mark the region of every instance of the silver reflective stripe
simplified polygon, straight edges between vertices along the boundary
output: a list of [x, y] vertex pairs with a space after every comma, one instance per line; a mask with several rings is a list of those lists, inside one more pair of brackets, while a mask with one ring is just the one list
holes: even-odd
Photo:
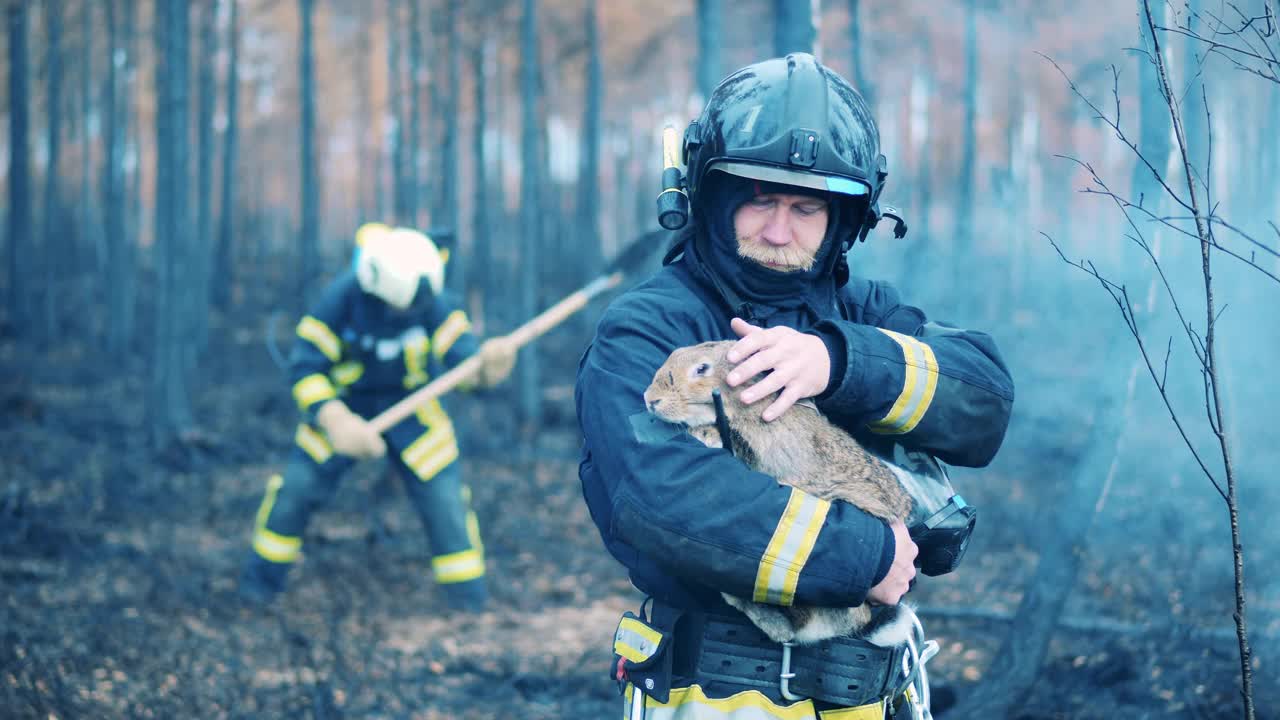
[[620, 626], [615, 635], [615, 650], [632, 662], [643, 662], [652, 657], [659, 644], [635, 630]]
[[753, 601], [777, 605], [790, 606], [793, 601], [800, 574], [812, 550], [830, 507], [830, 503], [792, 488], [790, 498], [758, 567], [753, 596]]

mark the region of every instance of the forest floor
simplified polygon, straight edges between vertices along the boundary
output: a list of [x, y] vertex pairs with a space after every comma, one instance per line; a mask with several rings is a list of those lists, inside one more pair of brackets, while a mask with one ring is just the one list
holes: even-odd
[[[144, 371], [114, 366], [75, 344], [36, 356], [7, 340], [0, 343], [0, 715], [6, 718], [619, 718], [622, 704], [608, 673], [611, 635], [619, 615], [642, 600], [600, 542], [580, 495], [571, 399], [558, 393], [558, 426], [547, 429], [532, 460], [516, 461], [474, 450], [464, 464], [485, 539], [492, 599], [489, 611], [473, 615], [448, 612], [431, 578], [425, 537], [396, 484], [374, 463], [357, 468], [308, 530], [306, 552], [286, 594], [269, 609], [246, 606], [237, 597], [234, 584], [266, 478], [278, 469], [292, 438], [293, 409], [284, 381], [263, 351], [259, 333], [227, 332], [227, 351], [209, 359], [211, 381], [192, 391], [199, 430], [163, 452], [149, 449], [144, 430]], [[1087, 569], [1073, 594], [1111, 599], [1109, 623], [1094, 613], [1055, 634], [1037, 685], [1015, 718], [1239, 718], [1238, 657], [1229, 619], [1217, 599], [1184, 598], [1188, 617], [1209, 617], [1207, 630], [1155, 623], [1124, 601], [1125, 589], [1139, 583], [1176, 596], [1172, 576], [1140, 564]], [[981, 540], [957, 574], [921, 582], [913, 593], [927, 628], [943, 649], [929, 666], [939, 701], [979, 686], [1035, 567], [1036, 553], [996, 513], [979, 524]], [[1073, 459], [1068, 451], [1037, 453], [1011, 446], [1006, 468], [1065, 474]], [[1280, 718], [1275, 665], [1254, 672], [1260, 718]], [[967, 494], [976, 506], [1000, 500], [1000, 477]], [[502, 399], [473, 400], [465, 411], [475, 419]]]

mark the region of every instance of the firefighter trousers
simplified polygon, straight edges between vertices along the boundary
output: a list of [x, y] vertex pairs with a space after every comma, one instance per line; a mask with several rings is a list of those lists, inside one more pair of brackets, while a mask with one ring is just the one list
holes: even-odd
[[[451, 606], [472, 611], [482, 608], [487, 598], [483, 549], [476, 517], [470, 505], [470, 491], [461, 478], [456, 440], [449, 419], [437, 405], [402, 422], [387, 433], [388, 459], [404, 482], [405, 492], [425, 527], [431, 551], [433, 575]], [[312, 515], [329, 501], [346, 471], [355, 463], [351, 458], [334, 453], [322, 433], [306, 423], [300, 425], [284, 474], [271, 476], [256, 518], [252, 549], [241, 576], [242, 593], [266, 600], [285, 588], [287, 572], [301, 555], [304, 533]]]

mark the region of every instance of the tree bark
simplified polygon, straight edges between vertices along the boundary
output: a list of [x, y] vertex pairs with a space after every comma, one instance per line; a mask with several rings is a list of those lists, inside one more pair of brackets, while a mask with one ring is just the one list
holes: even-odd
[[391, 168], [392, 223], [408, 222], [405, 191], [404, 133], [403, 126], [404, 117], [402, 96], [403, 84], [401, 80], [400, 35], [402, 31], [398, 0], [387, 0], [388, 70], [388, 94], [390, 121], [392, 125], [390, 136], [390, 147], [388, 152]]
[[446, 44], [445, 80], [446, 96], [442, 109], [444, 125], [440, 148], [440, 181], [435, 188], [440, 198], [442, 213], [432, 219], [432, 226], [449, 229], [455, 235], [452, 244], [454, 250], [449, 259], [450, 268], [446, 276], [448, 286], [460, 296], [465, 293], [469, 259], [462, 249], [457, 190], [459, 177], [458, 158], [459, 115], [461, 104], [458, 97], [460, 68], [458, 38], [457, 3], [447, 1], [445, 12], [445, 27], [444, 40]]
[[410, 15], [409, 30], [409, 116], [405, 154], [403, 189], [403, 215], [399, 222], [414, 227], [419, 226], [419, 196], [421, 192], [419, 173], [419, 164], [421, 153], [421, 114], [423, 62], [423, 53], [420, 0], [409, 0]]
[[[578, 193], [578, 221], [575, 231], [580, 240], [578, 250], [581, 263], [581, 285], [601, 272], [602, 268], [600, 223], [600, 168], [601, 120], [603, 89], [602, 65], [596, 0], [587, 0], [585, 18], [587, 41], [587, 67], [582, 130], [582, 151]], [[591, 316], [584, 314], [579, 317], [584, 322], [589, 322]], [[586, 333], [591, 329], [584, 324], [581, 328]]]
[[57, 299], [64, 296], [66, 288], [65, 277], [66, 264], [63, 259], [65, 244], [65, 228], [60, 227], [59, 168], [61, 155], [62, 103], [62, 4], [60, 0], [45, 0], [47, 43], [46, 63], [47, 83], [47, 138], [46, 143], [47, 153], [41, 238], [43, 266], [43, 307], [42, 339], [47, 345], [58, 337]]
[[213, 118], [215, 106], [215, 88], [214, 71], [217, 48], [216, 33], [216, 16], [218, 0], [204, 0], [201, 22], [201, 49], [198, 69], [197, 152], [196, 227], [194, 251], [191, 255], [193, 290], [188, 296], [192, 304], [191, 349], [196, 357], [207, 347], [213, 236], [212, 218], [213, 146]]
[[26, 0], [9, 0], [7, 7], [7, 23], [9, 66], [9, 113], [10, 117], [8, 187], [9, 202], [7, 224], [7, 257], [9, 299], [7, 316], [14, 335], [24, 335], [29, 331], [30, 285], [27, 276], [29, 261], [27, 252], [32, 240], [30, 148], [30, 100], [28, 86], [28, 10]]
[[975, 185], [977, 178], [977, 112], [979, 81], [979, 69], [977, 19], [977, 0], [968, 0], [965, 12], [965, 46], [966, 70], [962, 150], [962, 156], [958, 180], [959, 191], [956, 208], [956, 242], [957, 260], [967, 263], [973, 250], [974, 235], [972, 226], [974, 221]]
[[488, 37], [479, 37], [472, 49], [472, 66], [474, 70], [474, 101], [472, 148], [474, 172], [473, 179], [474, 183], [472, 196], [474, 202], [472, 251], [473, 257], [468, 286], [473, 290], [470, 311], [473, 321], [488, 333], [490, 327], [487, 311], [489, 298], [485, 278], [494, 269], [491, 255], [489, 215], [494, 212], [488, 197], [488, 178], [485, 149], [487, 81], [494, 47]]
[[[106, 252], [104, 235], [95, 217], [93, 190], [93, 155], [89, 127], [94, 112], [93, 101], [93, 53], [94, 47], [93, 10], [97, 3], [84, 2], [81, 9], [82, 35], [81, 89], [82, 103], [80, 130], [80, 143], [82, 161], [80, 209], [81, 245], [84, 252], [80, 257], [93, 259], [92, 264], [82, 260], [77, 263], [77, 274], [84, 272], [94, 278], [104, 278], [106, 270]], [[89, 297], [97, 288], [92, 287], [92, 281], [86, 280], [90, 288], [84, 297]]]
[[308, 292], [311, 282], [319, 275], [320, 266], [318, 254], [319, 216], [319, 180], [315, 159], [315, 92], [313, 38], [313, 0], [299, 0], [301, 29], [300, 50], [300, 160], [301, 214], [299, 227], [300, 273], [295, 301], [307, 304], [312, 299]]
[[698, 89], [705, 103], [722, 77], [723, 0], [697, 0], [696, 6], [698, 29], [698, 55], [696, 75]]
[[815, 20], [812, 3], [804, 0], [774, 0], [775, 20], [775, 55], [782, 56], [793, 52], [814, 53], [816, 34]]
[[860, 0], [848, 0], [848, 11], [850, 20], [851, 66], [852, 75], [850, 79], [856, 88], [862, 95], [869, 106], [874, 107], [874, 86], [867, 72], [865, 59], [870, 55], [864, 51], [864, 37], [861, 31], [862, 27], [860, 8]]
[[234, 178], [237, 164], [239, 116], [238, 98], [239, 80], [239, 0], [228, 0], [230, 7], [228, 34], [228, 61], [226, 77], [226, 110], [227, 124], [223, 142], [220, 200], [220, 217], [218, 231], [216, 268], [214, 276], [213, 292], [217, 306], [225, 310], [231, 306], [235, 272], [234, 259], [235, 238], [234, 227], [236, 203]]
[[[540, 199], [542, 168], [539, 162], [540, 127], [536, 105], [539, 73], [537, 19], [537, 0], [524, 0], [521, 35], [522, 68], [521, 79], [522, 114], [521, 221], [521, 248], [519, 265], [525, 269], [519, 273], [519, 306], [521, 318], [532, 317], [536, 312], [540, 233], [542, 218]], [[524, 436], [528, 439], [541, 415], [538, 358], [535, 347], [526, 347], [519, 352], [519, 415]]]
[[192, 419], [185, 381], [186, 335], [180, 330], [188, 321], [189, 304], [183, 300], [189, 269], [186, 265], [189, 233], [188, 190], [188, 90], [187, 86], [189, 41], [188, 6], [186, 0], [157, 0], [155, 19], [156, 48], [158, 53], [157, 78], [156, 232], [153, 248], [156, 274], [155, 341], [153, 348], [149, 415], [152, 441], [155, 447], [165, 447], [190, 426]]

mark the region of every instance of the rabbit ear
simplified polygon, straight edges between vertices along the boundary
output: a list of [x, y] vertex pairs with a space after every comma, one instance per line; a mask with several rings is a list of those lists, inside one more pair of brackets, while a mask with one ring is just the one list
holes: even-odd
[[811, 409], [815, 411], [815, 412], [819, 412], [816, 402], [811, 399], [807, 398], [796, 401], [794, 404], [799, 406], [803, 406]]

